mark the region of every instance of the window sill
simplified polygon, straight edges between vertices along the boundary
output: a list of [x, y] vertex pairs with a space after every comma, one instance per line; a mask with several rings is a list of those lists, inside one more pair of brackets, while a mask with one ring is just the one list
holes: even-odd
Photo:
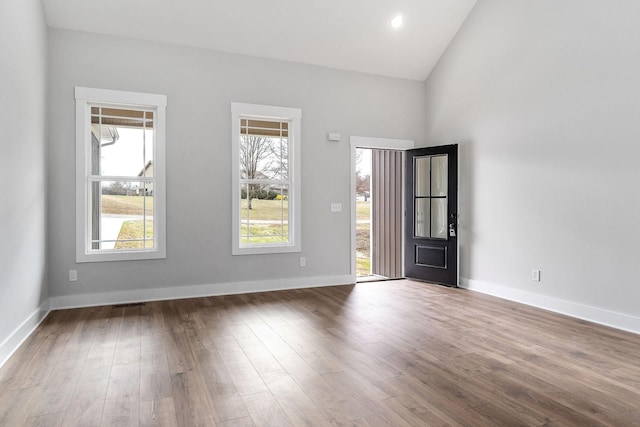
[[146, 250], [144, 251], [129, 251], [125, 252], [115, 251], [105, 251], [86, 253], [76, 253], [76, 263], [102, 262], [123, 261], [135, 261], [139, 260], [162, 259], [166, 258], [166, 250]]
[[244, 247], [237, 247], [233, 248], [232, 255], [247, 255], [268, 254], [291, 253], [295, 253], [302, 252], [299, 243], [298, 245], [276, 246], [266, 246]]

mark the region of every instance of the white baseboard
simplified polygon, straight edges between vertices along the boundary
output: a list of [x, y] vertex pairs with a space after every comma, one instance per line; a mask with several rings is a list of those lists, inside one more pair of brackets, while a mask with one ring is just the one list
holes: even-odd
[[608, 310], [552, 297], [511, 288], [486, 282], [461, 278], [460, 281], [460, 287], [494, 296], [559, 313], [595, 323], [630, 332], [640, 334], [640, 317], [637, 317]]
[[51, 309], [63, 309], [140, 302], [190, 298], [210, 296], [238, 294], [318, 287], [349, 284], [353, 283], [351, 275], [325, 276], [301, 278], [292, 278], [258, 281], [221, 283], [201, 285], [190, 285], [165, 288], [142, 289], [88, 294], [80, 294], [51, 297], [49, 301]]
[[[341, 276], [325, 276], [306, 278], [294, 278], [259, 281], [220, 283], [216, 284], [180, 286], [165, 288], [146, 289], [51, 297], [37, 309], [6, 339], [0, 345], [0, 367], [4, 364], [44, 319], [50, 310], [137, 302], [188, 298], [261, 292], [352, 284], [351, 274]], [[570, 316], [634, 333], [640, 334], [640, 318], [595, 307], [547, 296], [480, 281], [460, 278], [460, 287]]]
[[49, 301], [46, 300], [25, 320], [17, 327], [15, 331], [0, 344], [0, 367], [2, 367], [14, 353], [31, 334], [44, 319], [49, 312]]

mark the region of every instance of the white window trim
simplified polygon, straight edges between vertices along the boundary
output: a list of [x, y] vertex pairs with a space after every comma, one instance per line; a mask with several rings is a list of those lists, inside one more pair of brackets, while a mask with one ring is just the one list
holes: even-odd
[[[302, 110], [298, 108], [281, 107], [231, 102], [232, 120], [232, 255], [287, 253], [301, 252], [301, 218], [300, 151]], [[289, 131], [289, 174], [291, 185], [289, 192], [289, 208], [290, 220], [294, 226], [289, 225], [290, 243], [284, 244], [278, 243], [244, 246], [240, 242], [240, 179], [241, 175], [240, 166], [240, 118], [249, 118], [285, 120], [291, 123]]]
[[[76, 262], [122, 261], [166, 258], [166, 201], [165, 192], [166, 184], [165, 133], [166, 108], [167, 100], [165, 95], [75, 87], [76, 109]], [[91, 153], [88, 142], [90, 138], [90, 104], [109, 104], [149, 108], [154, 110], [155, 139], [154, 144], [154, 176], [155, 180], [154, 191], [154, 235], [156, 242], [153, 249], [117, 250], [92, 250], [90, 243], [90, 213], [89, 202], [90, 198], [89, 173], [91, 169]]]

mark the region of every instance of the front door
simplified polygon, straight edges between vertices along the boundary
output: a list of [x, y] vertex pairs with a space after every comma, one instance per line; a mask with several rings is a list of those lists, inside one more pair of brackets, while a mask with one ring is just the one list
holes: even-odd
[[406, 151], [406, 167], [405, 204], [406, 214], [405, 237], [405, 277], [451, 286], [458, 286], [457, 205], [458, 145], [449, 145], [411, 150]]

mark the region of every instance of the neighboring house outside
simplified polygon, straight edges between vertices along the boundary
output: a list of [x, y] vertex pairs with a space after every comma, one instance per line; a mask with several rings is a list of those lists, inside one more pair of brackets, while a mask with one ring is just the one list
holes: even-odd
[[[153, 177], [153, 163], [150, 159], [146, 164], [144, 168], [139, 172], [137, 176], [142, 177]], [[150, 196], [153, 195], [153, 184], [149, 183], [145, 184], [141, 183], [141, 188], [136, 191], [140, 195], [146, 195]], [[142, 187], [144, 187], [144, 192], [142, 191]]]

